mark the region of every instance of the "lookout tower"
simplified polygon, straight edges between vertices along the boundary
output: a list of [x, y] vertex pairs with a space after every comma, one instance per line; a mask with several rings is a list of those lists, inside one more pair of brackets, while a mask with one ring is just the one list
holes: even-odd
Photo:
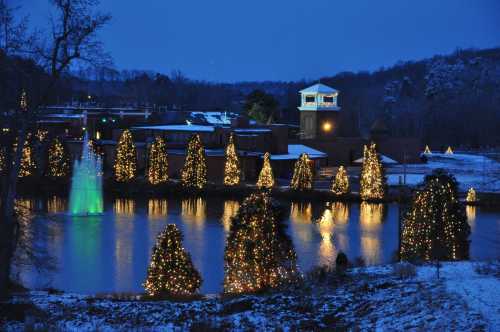
[[326, 139], [335, 136], [338, 129], [340, 108], [337, 104], [338, 91], [323, 84], [319, 83], [300, 91], [301, 97], [301, 104], [298, 108], [300, 112], [300, 130], [302, 139]]

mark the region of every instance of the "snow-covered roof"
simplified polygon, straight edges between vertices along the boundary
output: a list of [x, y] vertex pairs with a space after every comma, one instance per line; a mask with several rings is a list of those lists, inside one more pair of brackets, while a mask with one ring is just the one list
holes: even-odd
[[339, 92], [335, 89], [321, 83], [318, 83], [314, 85], [299, 91], [301, 93], [317, 93], [330, 94], [337, 93]]
[[216, 131], [214, 126], [197, 125], [191, 125], [185, 124], [187, 125], [164, 125], [148, 126], [132, 127], [132, 129], [141, 130], [148, 130], [169, 131], [175, 131], [198, 132], [212, 132]]
[[50, 114], [44, 115], [45, 117], [56, 118], [75, 118], [77, 119], [82, 118], [85, 116], [82, 114], [66, 114], [60, 113], [62, 114]]
[[211, 111], [207, 112], [201, 111], [190, 112], [190, 117], [193, 118], [197, 118], [202, 117], [208, 124], [217, 125], [228, 125], [231, 123], [231, 119], [236, 117], [236, 114], [228, 112], [223, 112]]
[[271, 129], [265, 128], [247, 128], [241, 129], [235, 129], [234, 132], [239, 133], [256, 133], [271, 132]]
[[[384, 155], [380, 154], [379, 155], [380, 159], [383, 164], [397, 164], [398, 162]], [[358, 164], [363, 163], [364, 157], [357, 159], [353, 162]]]
[[314, 149], [305, 145], [299, 144], [288, 144], [288, 154], [271, 154], [271, 160], [294, 160], [299, 158], [302, 153], [307, 153], [310, 159], [326, 158], [327, 156], [326, 154], [320, 151]]

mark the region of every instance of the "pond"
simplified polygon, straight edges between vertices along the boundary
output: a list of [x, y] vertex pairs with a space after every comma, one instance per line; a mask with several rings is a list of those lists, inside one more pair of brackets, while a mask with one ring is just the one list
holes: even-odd
[[[169, 222], [178, 225], [184, 236], [184, 245], [191, 255], [195, 265], [200, 271], [203, 278], [202, 293], [216, 293], [222, 291], [224, 246], [230, 223], [230, 219], [237, 211], [240, 202], [218, 198], [164, 199], [106, 199], [104, 215], [89, 217], [72, 217], [65, 215], [67, 200], [58, 196], [47, 199], [25, 199], [20, 202], [31, 210], [33, 216], [30, 221], [38, 245], [45, 246], [57, 263], [56, 269], [41, 274], [32, 268], [25, 267], [19, 272], [24, 283], [32, 288], [52, 287], [66, 291], [82, 293], [119, 292], [141, 292], [153, 246], [157, 235]], [[282, 202], [288, 212], [286, 222], [287, 230], [293, 241], [301, 270], [305, 272], [315, 265], [332, 263], [339, 251], [345, 252], [351, 262], [360, 256], [369, 265], [388, 263], [393, 261], [398, 248], [398, 219], [400, 210], [397, 204], [339, 203], [298, 203]], [[500, 258], [500, 208], [467, 207], [467, 216], [472, 229], [470, 254], [471, 259], [480, 260]]]

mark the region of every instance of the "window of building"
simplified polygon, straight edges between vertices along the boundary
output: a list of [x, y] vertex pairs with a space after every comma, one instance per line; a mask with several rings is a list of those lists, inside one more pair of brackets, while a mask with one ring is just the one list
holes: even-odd
[[324, 96], [323, 98], [323, 102], [326, 103], [333, 103], [334, 101], [334, 100], [333, 96]]
[[308, 103], [314, 103], [315, 101], [315, 96], [306, 96], [305, 98], [305, 102]]

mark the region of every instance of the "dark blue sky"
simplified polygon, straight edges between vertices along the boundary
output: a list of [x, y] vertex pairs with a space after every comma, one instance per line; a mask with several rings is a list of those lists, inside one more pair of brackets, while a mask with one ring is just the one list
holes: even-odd
[[[218, 81], [314, 79], [344, 71], [372, 70], [391, 65], [400, 60], [413, 60], [451, 52], [458, 48], [484, 48], [500, 46], [500, 0], [430, 0], [408, 1], [401, 0], [381, 1], [370, 0], [358, 1], [317, 0], [313, 1], [279, 0], [102, 0], [102, 9], [114, 15], [111, 24], [101, 33], [106, 49], [111, 53], [118, 69], [145, 69], [169, 73], [173, 70], [180, 70], [190, 78]], [[32, 17], [33, 23], [40, 26], [49, 16], [48, 0], [23, 0], [23, 5]]]

